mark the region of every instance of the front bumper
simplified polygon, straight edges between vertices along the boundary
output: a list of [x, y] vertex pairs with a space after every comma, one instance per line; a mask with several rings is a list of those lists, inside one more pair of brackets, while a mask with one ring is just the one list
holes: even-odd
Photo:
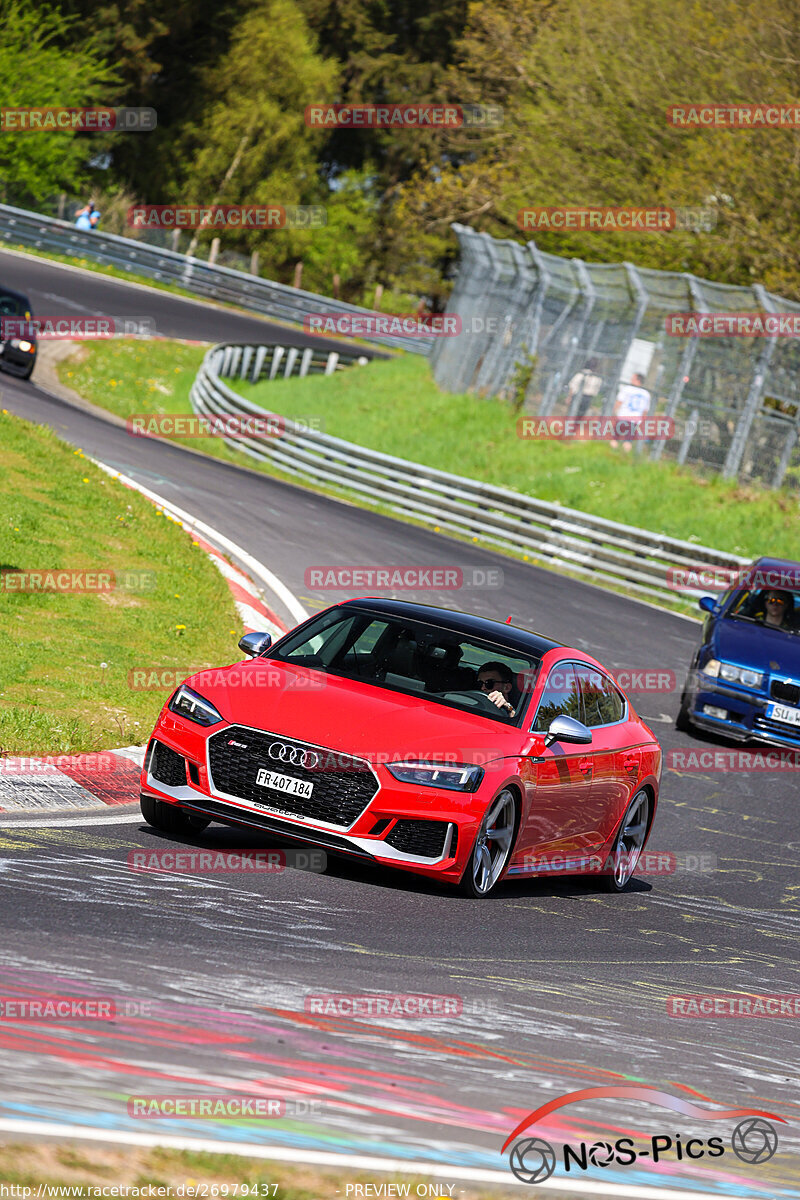
[[6, 372], [17, 377], [25, 377], [30, 373], [35, 365], [37, 355], [36, 351], [26, 352], [5, 345], [0, 351], [0, 368]]
[[[796, 749], [800, 748], [800, 728], [774, 721], [766, 715], [768, 704], [776, 702], [765, 693], [747, 693], [740, 689], [713, 683], [703, 676], [698, 690], [693, 694], [689, 708], [689, 717], [693, 724], [699, 728], [720, 734], [737, 742], [752, 742]], [[726, 710], [727, 718], [716, 717], [703, 710], [707, 706]]]
[[[142, 792], [156, 799], [176, 805], [189, 814], [318, 847], [330, 852], [419, 873], [455, 883], [463, 874], [481, 819], [494, 792], [492, 780], [485, 778], [476, 793], [464, 793], [432, 788], [415, 787], [398, 782], [384, 767], [371, 768], [375, 783], [372, 796], [348, 824], [285, 811], [266, 794], [263, 802], [221, 791], [210, 766], [208, 733], [186, 729], [170, 715], [159, 721], [147, 752], [141, 778]], [[152, 749], [156, 741], [187, 765], [165, 769], [161, 752]], [[243, 729], [239, 726], [213, 731], [211, 736]]]

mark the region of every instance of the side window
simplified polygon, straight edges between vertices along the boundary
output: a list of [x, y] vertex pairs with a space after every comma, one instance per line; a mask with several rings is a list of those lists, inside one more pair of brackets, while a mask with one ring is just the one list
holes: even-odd
[[585, 723], [589, 728], [618, 722], [622, 719], [625, 709], [625, 701], [621, 694], [609, 678], [591, 667], [577, 665], [576, 670], [584, 705]]
[[538, 708], [532, 731], [545, 733], [555, 716], [566, 715], [582, 721], [581, 700], [574, 668], [571, 663], [560, 663], [552, 668], [544, 689]]

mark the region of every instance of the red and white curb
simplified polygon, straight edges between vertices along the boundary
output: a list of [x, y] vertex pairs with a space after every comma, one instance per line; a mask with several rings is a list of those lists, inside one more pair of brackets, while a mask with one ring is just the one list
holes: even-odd
[[40, 758], [9, 756], [0, 759], [0, 813], [15, 812], [86, 811], [131, 804], [138, 799], [140, 774], [144, 753], [144, 747], [128, 747], [122, 749], [77, 755], [59, 755]]
[[[46, 758], [0, 757], [0, 813], [85, 811], [135, 803], [139, 794], [139, 779], [145, 747], [128, 747], [94, 754], [51, 756]], [[265, 603], [253, 579], [228, 561], [224, 553], [231, 554], [268, 588], [298, 624], [308, 615], [292, 592], [270, 571], [230, 539], [140, 484], [103, 463], [93, 459], [107, 474], [147, 497], [172, 520], [187, 530], [225, 578], [246, 632], [268, 632], [275, 638], [282, 636], [290, 626]]]

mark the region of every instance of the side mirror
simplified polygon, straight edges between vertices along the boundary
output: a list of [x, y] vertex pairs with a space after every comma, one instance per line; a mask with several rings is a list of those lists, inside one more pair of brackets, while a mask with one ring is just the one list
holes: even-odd
[[545, 747], [549, 746], [555, 741], [573, 744], [587, 744], [592, 742], [592, 734], [590, 729], [576, 719], [563, 715], [559, 715], [553, 719], [545, 736]]
[[269, 633], [257, 632], [251, 632], [243, 635], [238, 644], [239, 648], [249, 657], [254, 658], [259, 656], [271, 646], [272, 642], [272, 637]]
[[698, 601], [699, 607], [706, 612], [713, 612], [717, 606], [717, 603], [714, 597], [710, 596], [703, 596]]

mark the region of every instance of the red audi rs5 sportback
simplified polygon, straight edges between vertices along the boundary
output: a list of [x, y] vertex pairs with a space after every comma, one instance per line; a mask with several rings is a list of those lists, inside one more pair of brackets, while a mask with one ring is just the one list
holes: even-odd
[[345, 601], [309, 619], [272, 644], [269, 634], [247, 633], [239, 644], [249, 660], [189, 677], [165, 704], [148, 745], [141, 778], [141, 809], [146, 822], [166, 833], [198, 834], [212, 821], [251, 829], [457, 885], [470, 896], [486, 897], [503, 878], [594, 872], [604, 888], [620, 892], [629, 884], [654, 822], [661, 770], [661, 746], [606, 670], [582, 652], [509, 624], [410, 602], [380, 598]]

